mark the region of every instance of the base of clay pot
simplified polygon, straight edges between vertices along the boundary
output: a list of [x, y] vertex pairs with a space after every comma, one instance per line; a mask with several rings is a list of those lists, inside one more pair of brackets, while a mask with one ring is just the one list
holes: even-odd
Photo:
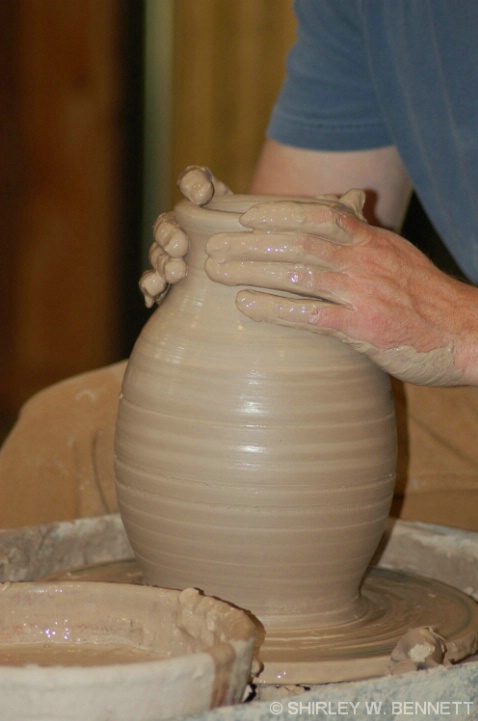
[[408, 630], [427, 626], [446, 641], [445, 662], [455, 662], [477, 652], [478, 606], [475, 601], [459, 590], [435, 580], [375, 567], [368, 574], [363, 584], [361, 593], [368, 606], [366, 613], [357, 621], [339, 626], [313, 629], [293, 630], [288, 634], [268, 629], [259, 655], [265, 667], [256, 681], [262, 684], [292, 684], [311, 685], [332, 682], [356, 680], [385, 675], [391, 671], [391, 652]]
[[[457, 662], [478, 652], [478, 606], [475, 601], [460, 590], [436, 580], [397, 571], [374, 567], [368, 572], [360, 592], [366, 605], [366, 612], [354, 622], [321, 628], [294, 628], [289, 631], [268, 629], [258, 654], [265, 667], [254, 680], [256, 684], [279, 685], [309, 685], [356, 680], [381, 676], [390, 672], [390, 654], [409, 629], [428, 627], [446, 641], [445, 662]], [[142, 575], [136, 561], [126, 561], [100, 564], [57, 574], [49, 578], [75, 580], [96, 580], [142, 584]]]

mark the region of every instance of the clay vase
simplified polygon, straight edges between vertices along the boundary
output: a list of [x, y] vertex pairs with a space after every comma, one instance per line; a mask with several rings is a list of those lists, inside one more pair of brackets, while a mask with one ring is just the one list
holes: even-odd
[[176, 219], [191, 239], [187, 277], [173, 288], [146, 324], [135, 345], [125, 375], [116, 428], [116, 480], [119, 505], [125, 528], [147, 584], [178, 589], [192, 586], [251, 611], [269, 628], [325, 626], [353, 621], [366, 612], [360, 594], [361, 581], [382, 534], [392, 498], [396, 457], [395, 419], [389, 377], [366, 358], [334, 338], [249, 320], [234, 307], [237, 289], [210, 281], [204, 270], [206, 241], [213, 232], [244, 231], [237, 217], [260, 197], [232, 196], [219, 197], [202, 209], [182, 200], [175, 208]]

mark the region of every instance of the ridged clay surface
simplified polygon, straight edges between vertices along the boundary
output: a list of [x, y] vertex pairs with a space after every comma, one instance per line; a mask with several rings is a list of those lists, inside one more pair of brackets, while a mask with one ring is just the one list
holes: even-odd
[[367, 613], [358, 586], [383, 532], [393, 492], [396, 455], [395, 418], [388, 376], [367, 359], [336, 339], [254, 322], [237, 311], [234, 301], [238, 289], [211, 282], [204, 271], [206, 241], [213, 232], [244, 231], [237, 217], [259, 198], [226, 196], [214, 200], [214, 208], [199, 208], [184, 200], [175, 209], [176, 220], [191, 238], [187, 277], [172, 289], [148, 321], [135, 346], [124, 379], [116, 431], [116, 477], [118, 498], [125, 527], [147, 583], [172, 588], [196, 587], [252, 611], [269, 628], [320, 626], [352, 621]]

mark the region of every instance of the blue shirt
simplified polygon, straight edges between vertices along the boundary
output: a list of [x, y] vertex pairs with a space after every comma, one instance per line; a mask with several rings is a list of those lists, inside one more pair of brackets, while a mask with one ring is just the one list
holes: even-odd
[[298, 38], [288, 57], [287, 76], [271, 117], [268, 136], [286, 145], [319, 150], [356, 150], [395, 145], [427, 214], [457, 262], [472, 281], [478, 284], [478, 2], [474, 0], [296, 0], [295, 7], [298, 20]]

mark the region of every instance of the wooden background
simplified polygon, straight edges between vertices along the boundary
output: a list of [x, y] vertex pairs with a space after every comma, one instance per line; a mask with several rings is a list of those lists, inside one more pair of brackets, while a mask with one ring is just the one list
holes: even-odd
[[286, 53], [295, 38], [295, 23], [291, 0], [181, 0], [176, 0], [174, 56], [175, 79], [173, 89], [173, 149], [172, 156], [173, 178], [188, 164], [207, 165], [236, 192], [247, 192], [270, 112], [283, 77]]
[[[12, 422], [22, 402], [36, 391], [60, 379], [113, 362], [126, 354], [134, 325], [143, 314], [140, 295], [134, 290], [140, 270], [141, 240], [135, 234], [141, 228], [141, 112], [141, 21], [143, 5], [139, 0], [5, 0], [0, 3], [0, 85], [2, 112], [0, 139], [0, 264], [2, 276], [0, 303], [0, 419], [4, 426]], [[165, 169], [171, 182], [171, 198], [175, 198], [175, 179], [186, 164], [207, 164], [237, 192], [247, 190], [274, 97], [283, 77], [285, 56], [295, 31], [291, 0], [174, 0], [171, 166]]]

